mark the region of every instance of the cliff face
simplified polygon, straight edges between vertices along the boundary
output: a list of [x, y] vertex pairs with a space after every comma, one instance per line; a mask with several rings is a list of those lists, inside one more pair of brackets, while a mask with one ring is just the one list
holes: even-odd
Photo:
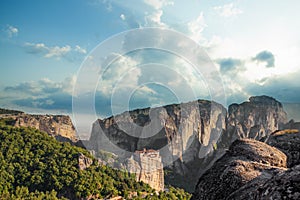
[[[158, 150], [162, 158], [163, 166], [175, 173], [165, 180], [191, 191], [199, 176], [219, 158], [234, 140], [242, 138], [250, 138], [258, 140], [283, 127], [287, 120], [287, 116], [280, 102], [270, 97], [264, 96], [258, 96], [256, 97], [251, 97], [248, 102], [230, 105], [227, 113], [226, 109], [221, 105], [210, 101], [200, 100], [188, 103], [171, 105], [151, 109], [149, 108], [136, 110], [123, 113], [103, 120], [99, 119], [93, 125], [91, 136], [87, 148], [98, 151], [102, 149], [106, 151], [116, 153], [119, 157], [128, 158], [137, 150], [148, 149]], [[191, 184], [184, 181], [188, 177], [191, 181]]]
[[163, 191], [164, 189], [164, 173], [161, 158], [158, 151], [152, 150], [148, 150], [144, 149], [143, 151], [136, 151], [130, 158], [126, 160], [126, 164], [125, 168], [131, 173], [134, 173], [136, 176], [136, 180], [140, 182], [141, 181], [150, 185], [150, 187], [151, 187], [157, 191]]
[[164, 166], [174, 163], [174, 169], [181, 174], [186, 172], [185, 164], [198, 158], [203, 158], [208, 154], [213, 151], [215, 145], [226, 127], [225, 120], [227, 112], [223, 106], [213, 102], [201, 100], [177, 105], [172, 105], [151, 109], [143, 109], [126, 112], [120, 115], [102, 120], [98, 120], [94, 123], [90, 140], [90, 148], [94, 149], [98, 151], [101, 149], [121, 155], [124, 150], [129, 152], [133, 152], [137, 150], [150, 149], [159, 150]]
[[283, 108], [281, 103], [270, 97], [264, 96], [258, 96], [249, 98], [249, 102], [245, 102], [241, 104], [233, 104], [229, 106], [228, 113], [228, 123], [227, 127], [228, 137], [232, 137], [232, 141], [238, 138], [248, 138], [259, 139], [270, 134], [275, 131], [281, 129], [287, 121], [287, 115]]
[[4, 114], [0, 116], [0, 118], [10, 118], [13, 120], [12, 125], [18, 127], [32, 127], [45, 132], [54, 137], [58, 140], [63, 142], [71, 140], [73, 142], [77, 141], [75, 129], [69, 116], [57, 115], [32, 115], [23, 113], [19, 113], [17, 114]]

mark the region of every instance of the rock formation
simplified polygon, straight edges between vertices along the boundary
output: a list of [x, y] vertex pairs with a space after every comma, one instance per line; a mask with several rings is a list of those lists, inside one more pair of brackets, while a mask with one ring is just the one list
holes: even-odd
[[157, 191], [163, 191], [164, 189], [164, 175], [162, 162], [158, 151], [152, 150], [147, 150], [145, 149], [141, 151], [136, 151], [126, 162], [126, 168], [130, 173], [134, 173], [136, 176], [136, 180], [140, 182], [141, 181], [150, 185], [150, 187], [151, 187]]
[[257, 199], [289, 199], [296, 200], [300, 199], [300, 165], [298, 165], [282, 173], [279, 173], [271, 179], [267, 181], [261, 186], [257, 188], [256, 200]]
[[80, 170], [84, 170], [91, 166], [93, 164], [93, 160], [92, 159], [87, 157], [81, 153], [78, 155], [78, 167]]
[[277, 149], [259, 141], [248, 139], [243, 139], [241, 140], [236, 140], [231, 146], [227, 153], [214, 164], [200, 179], [197, 185], [192, 199], [225, 199], [230, 195], [248, 182], [259, 177], [262, 179], [269, 177], [281, 171], [284, 171], [286, 166], [286, 155]]
[[214, 102], [201, 100], [188, 103], [171, 105], [150, 109], [140, 109], [124, 113], [116, 116], [101, 120], [97, 120], [93, 125], [89, 148], [99, 151], [101, 149], [115, 153], [120, 156], [125, 152], [133, 152], [144, 149], [142, 148], [159, 150], [162, 157], [162, 161], [165, 166], [172, 164], [177, 172], [183, 174], [187, 171], [185, 164], [198, 158], [203, 158], [208, 154], [212, 152], [221, 135], [224, 131], [226, 127], [225, 119], [227, 113], [225, 108], [221, 105]]
[[[144, 148], [158, 150], [160, 153], [164, 167], [172, 171], [172, 178], [168, 177], [166, 180], [191, 191], [199, 176], [219, 158], [223, 155], [225, 150], [230, 146], [233, 141], [240, 138], [252, 138], [258, 140], [283, 127], [287, 120], [287, 116], [280, 102], [270, 97], [264, 96], [258, 96], [256, 97], [251, 97], [248, 102], [230, 105], [227, 113], [226, 109], [221, 105], [214, 102], [203, 100], [180, 104], [169, 105], [156, 108], [137, 109], [104, 119], [99, 119], [94, 123], [90, 139], [86, 146], [96, 151], [103, 150], [117, 154], [120, 157], [126, 158], [130, 157], [133, 152]], [[185, 182], [186, 177], [193, 180], [188, 183]], [[177, 182], [182, 179], [181, 183]], [[200, 170], [196, 168], [200, 166]]]
[[287, 115], [283, 108], [281, 103], [271, 97], [265, 96], [257, 96], [253, 97], [250, 97], [249, 102], [245, 102], [240, 104], [233, 104], [229, 106], [228, 111], [228, 120], [227, 129], [228, 137], [233, 137], [232, 141], [238, 138], [251, 138], [259, 140], [261, 138], [268, 135], [277, 130], [281, 129], [287, 121]]
[[21, 112], [19, 113], [12, 113], [0, 114], [0, 118], [8, 118], [12, 120], [11, 125], [18, 127], [32, 127], [37, 129], [41, 131], [43, 131], [56, 138], [57, 140], [65, 142], [67, 141], [72, 142], [76, 142], [77, 140], [75, 128], [72, 123], [71, 119], [69, 116], [59, 115], [36, 115], [26, 114]]
[[[221, 105], [212, 101], [200, 100], [187, 103], [169, 105], [155, 108], [137, 109], [104, 119], [100, 119], [94, 122], [90, 139], [86, 141], [80, 141], [75, 144], [95, 151], [96, 155], [101, 150], [116, 154], [119, 160], [123, 161], [135, 155], [134, 152], [146, 149], [153, 149], [158, 151], [164, 168], [173, 172], [164, 180], [171, 184], [192, 191], [199, 176], [214, 164], [224, 153], [235, 140], [245, 138], [251, 138], [265, 142], [276, 147], [288, 155], [287, 167], [299, 164], [299, 151], [295, 150], [299, 145], [299, 139], [296, 134], [293, 143], [286, 143], [285, 134], [281, 137], [278, 132], [274, 135], [269, 134], [280, 129], [300, 129], [300, 123], [292, 121], [287, 123], [287, 116], [283, 109], [282, 104], [273, 98], [265, 96], [256, 96], [243, 103], [230, 105], [228, 111]], [[46, 132], [61, 141], [76, 140], [74, 127], [69, 117], [65, 116], [41, 115], [30, 115], [15, 111], [11, 114], [5, 110], [0, 111], [0, 117], [9, 117], [14, 119], [13, 126], [30, 126]], [[266, 163], [261, 163], [253, 160], [249, 159], [241, 159], [237, 162], [232, 161], [237, 170], [249, 168], [257, 168], [259, 172], [270, 178], [274, 173], [283, 169], [271, 162], [272, 158]], [[257, 182], [250, 181], [253, 185], [261, 183], [265, 179], [255, 178]], [[132, 159], [130, 164], [138, 166], [136, 161]], [[294, 145], [294, 149], [289, 148]], [[188, 177], [189, 182], [185, 182]]]
[[[200, 178], [193, 195], [192, 199], [238, 199], [299, 199], [300, 195], [300, 174], [299, 155], [300, 149], [299, 143], [300, 133], [291, 133], [291, 129], [272, 134], [268, 137], [267, 144], [255, 140], [247, 139], [238, 140], [233, 143], [226, 154], [220, 159]], [[270, 146], [268, 144], [278, 147], [288, 155], [286, 155], [278, 149]]]
[[271, 146], [275, 147], [287, 155], [288, 159], [287, 161], [287, 165], [288, 167], [292, 167], [296, 165], [300, 165], [300, 135], [298, 130], [296, 129], [286, 129], [288, 130], [277, 131], [272, 134], [268, 137], [266, 138], [262, 138], [262, 141], [264, 141]]

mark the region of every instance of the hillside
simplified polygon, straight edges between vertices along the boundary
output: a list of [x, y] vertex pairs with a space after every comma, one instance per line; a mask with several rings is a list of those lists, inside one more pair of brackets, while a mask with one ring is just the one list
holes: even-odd
[[53, 115], [45, 114], [47, 115], [38, 114], [40, 115], [34, 114], [28, 114], [21, 111], [12, 110], [4, 109], [0, 108], [0, 119], [4, 118], [6, 119], [10, 119], [10, 125], [17, 127], [32, 127], [44, 132], [48, 133], [48, 135], [55, 137], [58, 141], [74, 143], [74, 144], [77, 142], [78, 138], [77, 139], [75, 128], [70, 117], [66, 115]]
[[[39, 131], [33, 128], [22, 127], [18, 128], [7, 125], [7, 119], [0, 119], [0, 161], [0, 199], [92, 199], [101, 199], [107, 197], [119, 196], [131, 199], [151, 198], [152, 199], [189, 199], [190, 195], [179, 189], [170, 188], [169, 192], [161, 192], [157, 194], [147, 184], [136, 182], [133, 175], [104, 166], [99, 166], [96, 159], [92, 158], [88, 151], [78, 147], [72, 146], [68, 143], [59, 142], [45, 133]], [[83, 157], [92, 161], [92, 164], [82, 171], [79, 167], [79, 157]]]

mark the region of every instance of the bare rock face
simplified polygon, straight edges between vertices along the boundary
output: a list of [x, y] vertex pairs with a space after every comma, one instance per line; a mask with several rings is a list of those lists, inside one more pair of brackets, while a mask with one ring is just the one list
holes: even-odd
[[71, 119], [69, 116], [59, 115], [34, 115], [22, 113], [18, 113], [14, 114], [15, 113], [11, 114], [0, 115], [0, 118], [10, 118], [13, 120], [12, 125], [16, 127], [32, 127], [45, 132], [54, 137], [58, 140], [64, 142], [69, 141], [74, 142], [78, 141], [77, 140], [75, 128], [72, 123]]
[[269, 179], [279, 172], [286, 171], [286, 155], [277, 149], [259, 141], [248, 139], [242, 139], [240, 140], [236, 140], [231, 146], [226, 154], [217, 161], [209, 170], [205, 172], [199, 180], [194, 193], [192, 199], [196, 200], [201, 199], [235, 199], [227, 197], [234, 196], [234, 193], [244, 186], [245, 187], [248, 182], [252, 182], [252, 187]]
[[238, 200], [247, 199], [260, 199], [264, 200], [275, 199], [287, 199], [298, 200], [300, 197], [300, 165], [297, 165], [287, 170], [278, 171], [270, 177], [263, 178], [260, 176], [253, 180], [249, 182], [226, 198], [227, 199], [234, 199]]
[[81, 153], [78, 155], [78, 167], [80, 170], [84, 170], [88, 168], [93, 164], [93, 160], [92, 159], [87, 157]]
[[140, 109], [124, 113], [116, 116], [101, 120], [97, 120], [93, 125], [90, 141], [90, 148], [98, 151], [101, 149], [120, 155], [122, 151], [133, 152], [144, 148], [149, 149], [159, 150], [162, 157], [162, 162], [166, 165], [174, 162], [174, 169], [183, 174], [187, 171], [184, 164], [199, 158], [203, 158], [213, 151], [215, 145], [226, 128], [226, 110], [222, 105], [209, 101], [200, 100], [189, 103], [170, 105], [162, 107], [150, 109]]
[[296, 129], [286, 129], [288, 130], [284, 130], [275, 132], [265, 139], [264, 138], [261, 140], [266, 140], [266, 143], [272, 146], [277, 148], [283, 152], [287, 155], [287, 165], [288, 167], [292, 167], [300, 164], [300, 135], [298, 130]]
[[151, 187], [157, 191], [163, 191], [164, 189], [164, 175], [162, 162], [158, 151], [152, 150], [148, 150], [144, 149], [143, 151], [137, 151], [128, 159], [127, 159], [125, 168], [131, 173], [135, 174], [136, 176], [136, 181], [142, 181], [147, 184]]
[[256, 199], [289, 199], [296, 200], [300, 199], [300, 165], [298, 165], [284, 172], [280, 173], [279, 173], [271, 179], [267, 181], [260, 187], [258, 187], [257, 192]]
[[259, 140], [259, 139], [272, 133], [273, 132], [282, 128], [287, 121], [287, 115], [283, 108], [281, 103], [271, 97], [265, 96], [257, 96], [253, 97], [250, 97], [249, 102], [245, 102], [241, 104], [233, 104], [229, 106], [228, 113], [228, 118], [227, 131], [231, 138], [232, 136], [232, 141], [238, 138], [251, 138]]

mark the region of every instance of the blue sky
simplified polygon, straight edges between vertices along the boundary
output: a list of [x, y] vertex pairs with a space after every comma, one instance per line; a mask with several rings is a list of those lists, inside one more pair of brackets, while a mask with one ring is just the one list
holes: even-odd
[[[288, 110], [293, 117], [298, 116], [300, 99], [300, 26], [299, 15], [300, 2], [296, 0], [283, 1], [211, 0], [193, 0], [189, 1], [169, 0], [138, 0], [128, 1], [106, 0], [52, 0], [46, 1], [30, 0], [24, 1], [18, 0], [1, 0], [0, 7], [0, 107], [19, 109], [33, 113], [71, 113], [73, 89], [82, 63], [100, 43], [111, 37], [124, 31], [139, 28], [154, 27], [170, 29], [186, 35], [202, 46], [214, 64], [222, 80], [226, 98], [226, 107], [229, 103], [246, 101], [252, 95], [269, 95], [289, 105]], [[197, 77], [184, 61], [162, 52], [146, 51], [141, 51], [121, 56], [111, 67], [103, 81], [97, 88], [95, 97], [97, 110], [101, 118], [111, 114], [111, 96], [115, 86], [112, 81], [126, 72], [132, 66], [156, 62], [174, 67], [174, 73], [169, 73], [169, 68], [161, 69], [161, 73], [155, 74], [155, 84], [141, 85], [146, 76], [150, 80], [152, 71], [137, 69], [132, 71], [133, 75], [127, 77], [127, 82], [122, 84], [124, 94], [131, 91], [130, 101], [123, 104], [129, 104], [129, 108], [144, 107], [177, 102], [180, 95], [190, 99], [187, 93], [187, 84], [195, 89], [197, 98], [209, 98], [209, 92], [205, 85], [205, 77]], [[116, 112], [121, 112], [126, 110], [127, 105], [123, 105]], [[173, 84], [177, 86], [175, 93], [168, 86]], [[183, 81], [182, 77], [188, 79], [187, 83]], [[123, 101], [121, 97], [115, 101]], [[137, 42], [133, 40], [128, 42]]]

